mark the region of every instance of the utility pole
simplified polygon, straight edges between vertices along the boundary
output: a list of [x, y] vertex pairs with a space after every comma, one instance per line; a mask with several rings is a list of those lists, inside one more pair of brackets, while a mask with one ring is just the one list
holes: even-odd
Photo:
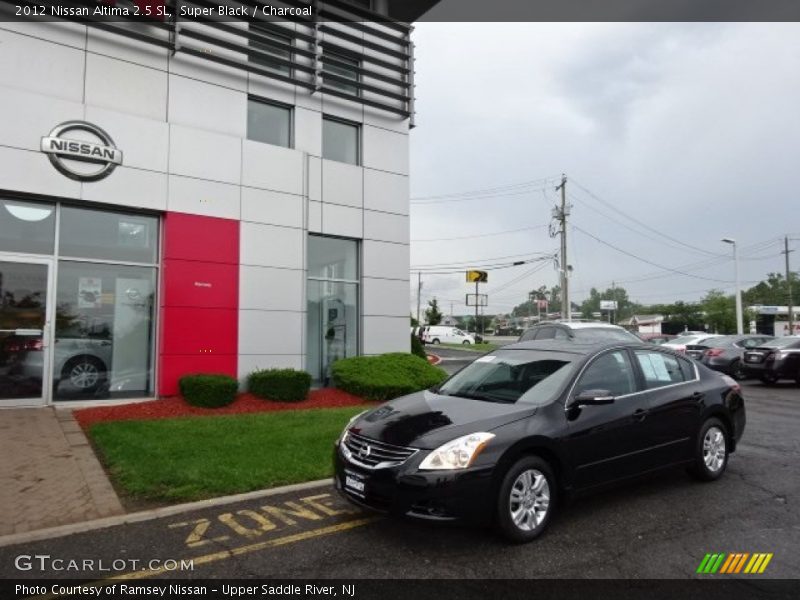
[[567, 253], [567, 218], [569, 210], [566, 204], [566, 187], [567, 179], [566, 175], [562, 174], [561, 184], [555, 188], [561, 191], [561, 202], [560, 209], [555, 209], [555, 216], [560, 222], [561, 247], [560, 252], [560, 266], [561, 302], [562, 306], [561, 310], [562, 318], [571, 321], [571, 309], [569, 295], [569, 291]]
[[790, 251], [788, 244], [789, 238], [785, 235], [785, 246], [783, 254], [785, 254], [785, 270], [788, 293], [788, 315], [789, 335], [793, 335], [794, 331], [793, 305], [791, 274], [789, 256]]
[[421, 272], [418, 272], [418, 279], [417, 302], [417, 319], [418, 325], [421, 325], [420, 316], [421, 294], [422, 287]]

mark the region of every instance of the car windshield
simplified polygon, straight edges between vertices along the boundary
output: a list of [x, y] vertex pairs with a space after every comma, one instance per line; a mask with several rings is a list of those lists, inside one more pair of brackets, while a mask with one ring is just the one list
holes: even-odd
[[573, 371], [573, 355], [564, 353], [521, 350], [506, 350], [483, 356], [479, 358], [449, 379], [435, 391], [440, 394], [490, 402], [544, 404], [556, 396], [564, 383]]
[[763, 346], [774, 348], [787, 348], [792, 347], [800, 342], [800, 337], [796, 336], [785, 336], [787, 337], [778, 338], [764, 343]]
[[641, 338], [626, 330], [607, 327], [594, 327], [592, 328], [573, 328], [573, 334], [576, 339], [583, 340], [599, 341], [604, 340], [632, 342], [630, 341], [642, 342]]

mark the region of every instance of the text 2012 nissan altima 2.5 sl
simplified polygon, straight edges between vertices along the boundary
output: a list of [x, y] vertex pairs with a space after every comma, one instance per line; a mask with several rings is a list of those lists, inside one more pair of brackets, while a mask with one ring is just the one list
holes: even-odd
[[334, 449], [336, 488], [351, 502], [375, 510], [433, 520], [492, 520], [508, 539], [520, 542], [535, 539], [547, 526], [559, 496], [598, 488], [602, 485], [672, 465], [686, 465], [697, 478], [708, 481], [720, 478], [745, 426], [744, 402], [737, 382], [673, 352], [644, 343], [549, 341], [520, 342], [481, 357], [436, 388], [399, 398], [354, 417], [344, 430]]

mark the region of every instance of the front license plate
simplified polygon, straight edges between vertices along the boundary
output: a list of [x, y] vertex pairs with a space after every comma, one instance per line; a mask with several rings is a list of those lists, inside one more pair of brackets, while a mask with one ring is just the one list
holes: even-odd
[[350, 475], [346, 474], [345, 477], [344, 485], [346, 489], [359, 495], [363, 495], [365, 491], [365, 482], [361, 479], [355, 476]]

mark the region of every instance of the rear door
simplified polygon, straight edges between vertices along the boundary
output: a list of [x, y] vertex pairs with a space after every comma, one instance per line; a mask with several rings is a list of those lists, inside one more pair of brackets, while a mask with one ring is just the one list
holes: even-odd
[[644, 466], [650, 469], [685, 460], [691, 457], [694, 437], [700, 418], [705, 397], [696, 367], [690, 360], [653, 349], [637, 349], [633, 352], [643, 389], [642, 396], [648, 400], [650, 410], [645, 429], [648, 440], [648, 452]]

